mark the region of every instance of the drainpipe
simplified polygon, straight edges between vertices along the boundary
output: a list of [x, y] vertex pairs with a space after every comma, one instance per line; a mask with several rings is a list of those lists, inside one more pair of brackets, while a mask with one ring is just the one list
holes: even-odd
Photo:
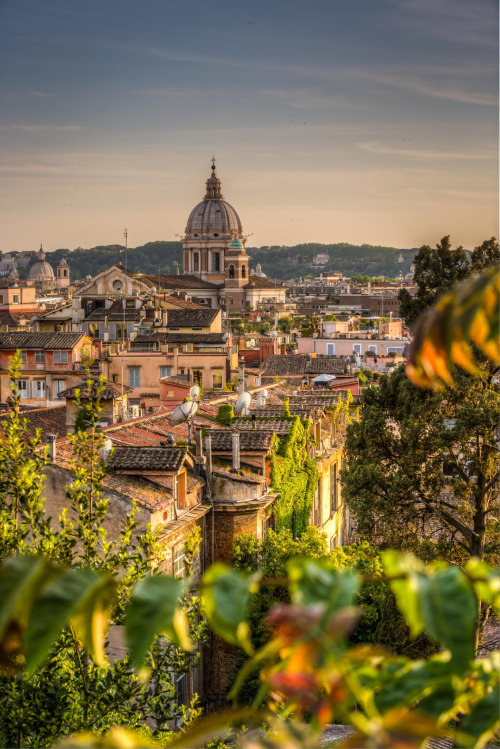
[[242, 356], [239, 360], [238, 376], [239, 378], [238, 391], [240, 394], [244, 392], [245, 388], [245, 377], [244, 373], [245, 365], [245, 360]]

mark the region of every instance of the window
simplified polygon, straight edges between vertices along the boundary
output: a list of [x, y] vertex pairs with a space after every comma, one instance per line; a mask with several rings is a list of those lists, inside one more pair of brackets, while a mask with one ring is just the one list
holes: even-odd
[[0, 304], [3, 304], [4, 302], [4, 298], [3, 294], [0, 294]]
[[268, 530], [272, 528], [272, 516], [266, 516], [262, 521], [262, 536], [264, 539], [266, 535]]
[[199, 253], [197, 252], [196, 251], [193, 255], [193, 270], [195, 271], [199, 271]]
[[372, 352], [377, 353], [377, 346], [375, 345], [368, 345], [368, 351], [374, 351]]
[[27, 362], [27, 352], [24, 350], [20, 352], [21, 358], [21, 363], [26, 364]]
[[160, 378], [169, 377], [173, 376], [172, 375], [172, 367], [168, 366], [160, 366]]
[[46, 384], [44, 380], [35, 380], [32, 384], [32, 398], [45, 398], [46, 394]]
[[18, 304], [19, 302], [19, 296], [18, 294], [14, 294], [13, 297], [13, 302], [14, 304]]
[[60, 364], [67, 364], [68, 362], [68, 351], [54, 351], [53, 358], [53, 363], [55, 364], [59, 363]]
[[53, 383], [53, 398], [57, 398], [61, 392], [63, 392], [66, 388], [66, 382], [63, 380], [54, 380]]
[[26, 399], [30, 397], [30, 380], [18, 380], [18, 389], [19, 395], [21, 399]]
[[233, 266], [232, 263], [229, 267], [229, 276], [231, 279], [234, 278], [235, 272], [234, 264]]
[[212, 271], [220, 271], [220, 253], [218, 252], [212, 252]]
[[179, 578], [183, 578], [185, 574], [185, 568], [184, 561], [185, 557], [184, 548], [184, 543], [179, 543], [174, 546], [172, 551], [173, 557], [173, 571], [174, 577]]
[[137, 366], [128, 366], [128, 386], [134, 388], [141, 387], [141, 367]]
[[353, 344], [353, 349], [354, 353], [361, 355], [361, 344]]
[[117, 323], [116, 326], [116, 340], [120, 340], [126, 338], [127, 336], [127, 329], [126, 324], [121, 323]]
[[404, 347], [393, 347], [389, 346], [387, 350], [387, 353], [394, 352], [399, 355], [402, 355], [404, 349], [402, 348]]
[[223, 375], [222, 370], [214, 370], [212, 373], [212, 387], [216, 389], [221, 389], [223, 386]]
[[337, 511], [337, 465], [335, 464], [330, 467], [330, 485], [331, 507], [331, 512], [332, 514]]
[[117, 374], [113, 374], [112, 377], [112, 382], [117, 383], [118, 381], [118, 376]]
[[335, 354], [335, 344], [333, 343], [328, 343], [327, 346], [327, 355], [330, 356], [334, 356]]
[[193, 369], [192, 372], [192, 377], [194, 381], [195, 382], [201, 385], [203, 380], [203, 370], [199, 369]]
[[242, 278], [245, 278], [246, 276], [246, 266], [244, 265], [242, 265], [241, 272]]
[[46, 359], [45, 351], [35, 351], [35, 363], [45, 363]]
[[68, 272], [67, 269], [64, 269], [63, 272], [63, 276], [66, 277], [68, 276]]

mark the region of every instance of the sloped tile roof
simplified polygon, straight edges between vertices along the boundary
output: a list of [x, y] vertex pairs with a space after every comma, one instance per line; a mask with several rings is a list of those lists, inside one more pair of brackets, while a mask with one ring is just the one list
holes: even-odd
[[187, 447], [173, 447], [167, 446], [155, 447], [151, 446], [145, 447], [116, 446], [107, 463], [108, 468], [114, 470], [140, 470], [178, 471], [182, 465], [187, 451]]
[[26, 419], [28, 434], [30, 438], [34, 437], [37, 429], [41, 429], [41, 438], [45, 442], [47, 434], [55, 434], [61, 437], [66, 435], [66, 404], [58, 406], [22, 411], [22, 417]]
[[89, 338], [85, 333], [64, 333], [42, 332], [29, 333], [19, 332], [13, 332], [11, 333], [0, 333], [0, 349], [6, 350], [25, 349], [73, 349], [84, 337]]
[[135, 338], [134, 343], [138, 343], [156, 341], [164, 343], [181, 344], [185, 343], [206, 344], [225, 344], [226, 341], [223, 333], [155, 333], [151, 335], [140, 335]]
[[[272, 437], [272, 431], [267, 432], [255, 430], [256, 431], [240, 431], [240, 451], [245, 452], [268, 452]], [[232, 435], [231, 430], [210, 430], [212, 452], [232, 452]]]
[[211, 324], [220, 312], [219, 308], [202, 308], [198, 309], [168, 310], [167, 319], [167, 327], [205, 327]]
[[249, 277], [249, 282], [243, 288], [250, 289], [252, 288], [273, 289], [277, 288], [281, 289], [284, 287], [284, 283], [280, 281], [275, 282], [265, 278], [251, 274]]
[[[92, 383], [90, 393], [88, 388], [87, 379], [83, 380], [78, 384], [59, 393], [58, 398], [69, 398], [74, 397], [75, 391], [77, 388], [80, 392], [80, 398], [95, 398], [99, 380], [92, 378]], [[104, 400], [122, 396], [123, 393], [130, 393], [133, 389], [130, 387], [119, 383], [107, 382], [104, 389], [99, 397]]]
[[313, 358], [306, 363], [306, 372], [309, 374], [332, 374], [336, 373], [340, 374], [344, 373], [345, 360], [341, 357], [322, 357], [320, 358]]
[[257, 418], [255, 420], [251, 419], [238, 418], [234, 419], [231, 426], [232, 426], [240, 431], [250, 431], [263, 430], [268, 432], [270, 431], [279, 435], [287, 434], [292, 423], [290, 419], [279, 418], [278, 413], [274, 418], [274, 414], [269, 418], [263, 417], [259, 418], [261, 412], [254, 412]]
[[141, 281], [159, 289], [217, 289], [221, 287], [203, 280], [196, 276], [187, 274], [183, 275], [152, 275], [134, 274], [134, 277]]
[[263, 376], [267, 377], [278, 376], [303, 376], [306, 371], [307, 355], [285, 355], [273, 354], [268, 356], [264, 364]]

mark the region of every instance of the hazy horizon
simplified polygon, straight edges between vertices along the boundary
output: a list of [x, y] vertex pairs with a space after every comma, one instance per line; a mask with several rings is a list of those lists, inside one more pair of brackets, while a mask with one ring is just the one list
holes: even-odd
[[0, 125], [3, 145], [0, 152], [0, 251], [36, 249], [42, 241], [46, 250], [123, 243], [123, 228], [127, 227], [130, 247], [159, 239], [174, 240], [183, 233], [190, 210], [202, 199], [214, 152], [225, 198], [238, 210], [250, 246], [299, 244], [305, 242], [367, 244], [411, 248], [434, 243], [449, 233], [453, 244], [471, 248], [498, 233], [497, 8], [488, 0], [361, 0], [245, 2], [186, 0], [180, 5], [167, 0], [106, 0], [5, 0], [0, 7]]

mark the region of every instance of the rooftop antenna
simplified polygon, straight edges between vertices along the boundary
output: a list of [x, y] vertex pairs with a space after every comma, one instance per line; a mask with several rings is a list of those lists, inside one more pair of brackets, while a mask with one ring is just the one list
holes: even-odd
[[174, 427], [179, 425], [182, 423], [187, 422], [188, 430], [188, 442], [191, 443], [191, 428], [192, 426], [191, 421], [193, 417], [198, 409], [198, 403], [194, 399], [181, 404], [174, 409], [169, 418], [169, 426]]

